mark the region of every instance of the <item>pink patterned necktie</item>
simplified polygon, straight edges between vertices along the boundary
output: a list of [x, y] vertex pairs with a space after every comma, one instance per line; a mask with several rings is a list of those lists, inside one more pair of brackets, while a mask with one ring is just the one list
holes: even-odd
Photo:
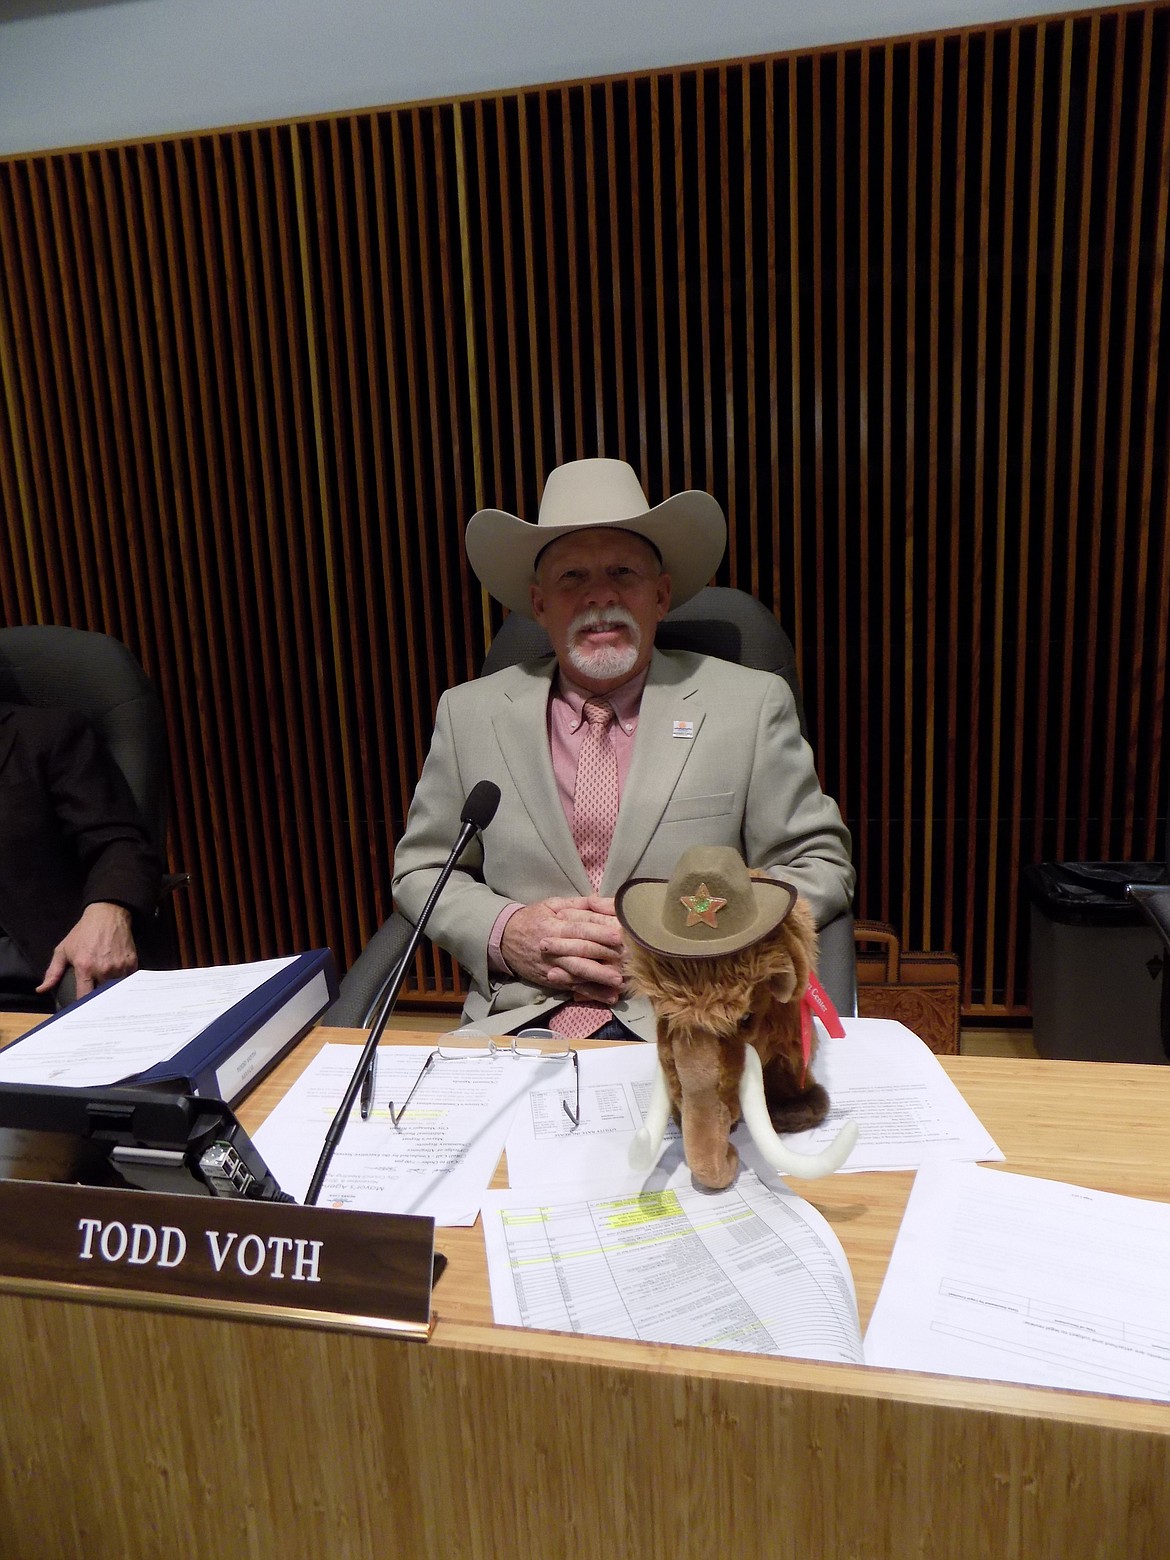
[[[617, 819], [619, 803], [618, 763], [609, 728], [614, 718], [614, 710], [607, 700], [591, 697], [582, 708], [587, 727], [579, 754], [574, 791], [572, 835], [594, 891], [600, 886]], [[611, 1018], [611, 1010], [603, 1005], [573, 1001], [554, 1013], [548, 1021], [550, 1029], [568, 1039], [591, 1036]]]

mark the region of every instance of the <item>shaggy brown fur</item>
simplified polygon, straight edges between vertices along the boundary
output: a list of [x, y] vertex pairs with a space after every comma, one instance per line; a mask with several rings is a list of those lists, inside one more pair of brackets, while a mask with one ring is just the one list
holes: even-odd
[[802, 1081], [800, 1000], [816, 957], [817, 938], [811, 913], [805, 901], [798, 899], [789, 915], [770, 936], [736, 954], [716, 959], [679, 959], [630, 944], [629, 977], [632, 988], [649, 999], [657, 1014], [658, 1050], [677, 1118], [681, 1123], [687, 1161], [696, 1180], [716, 1190], [733, 1181], [739, 1158], [728, 1137], [740, 1116], [738, 1093], [746, 1044], [754, 1045], [761, 1059], [768, 1110], [777, 1131], [794, 1131], [816, 1125], [828, 1114], [828, 1096], [821, 1085]]

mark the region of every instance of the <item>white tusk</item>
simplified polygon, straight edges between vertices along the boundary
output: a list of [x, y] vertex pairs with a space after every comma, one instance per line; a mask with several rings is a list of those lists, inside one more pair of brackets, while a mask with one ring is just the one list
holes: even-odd
[[772, 1126], [765, 1100], [762, 1065], [758, 1053], [752, 1045], [745, 1047], [745, 1062], [739, 1089], [740, 1103], [744, 1121], [756, 1146], [767, 1163], [778, 1172], [806, 1179], [816, 1179], [836, 1171], [847, 1159], [857, 1141], [858, 1131], [855, 1121], [847, 1121], [828, 1148], [817, 1154], [806, 1155], [789, 1148], [779, 1137]]
[[667, 1082], [660, 1060], [656, 1059], [655, 1073], [652, 1086], [652, 1092], [643, 1126], [637, 1131], [630, 1145], [628, 1156], [630, 1167], [641, 1172], [650, 1169], [656, 1161], [660, 1152], [667, 1123], [670, 1117], [671, 1103]]

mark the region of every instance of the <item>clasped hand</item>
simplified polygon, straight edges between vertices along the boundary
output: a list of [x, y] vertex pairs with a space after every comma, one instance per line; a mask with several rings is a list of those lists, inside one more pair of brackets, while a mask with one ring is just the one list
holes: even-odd
[[614, 913], [614, 899], [597, 896], [549, 898], [521, 908], [512, 915], [503, 932], [500, 947], [511, 971], [531, 983], [581, 1000], [611, 1005], [621, 997], [624, 981], [622, 928]]

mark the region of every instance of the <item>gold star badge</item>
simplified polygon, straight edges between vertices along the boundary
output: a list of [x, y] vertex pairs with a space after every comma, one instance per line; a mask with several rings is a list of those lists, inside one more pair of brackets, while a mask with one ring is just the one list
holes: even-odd
[[701, 883], [694, 895], [680, 897], [680, 902], [688, 912], [686, 923], [687, 928], [702, 922], [713, 929], [717, 929], [716, 918], [720, 910], [726, 906], [728, 900], [712, 894], [705, 883]]

